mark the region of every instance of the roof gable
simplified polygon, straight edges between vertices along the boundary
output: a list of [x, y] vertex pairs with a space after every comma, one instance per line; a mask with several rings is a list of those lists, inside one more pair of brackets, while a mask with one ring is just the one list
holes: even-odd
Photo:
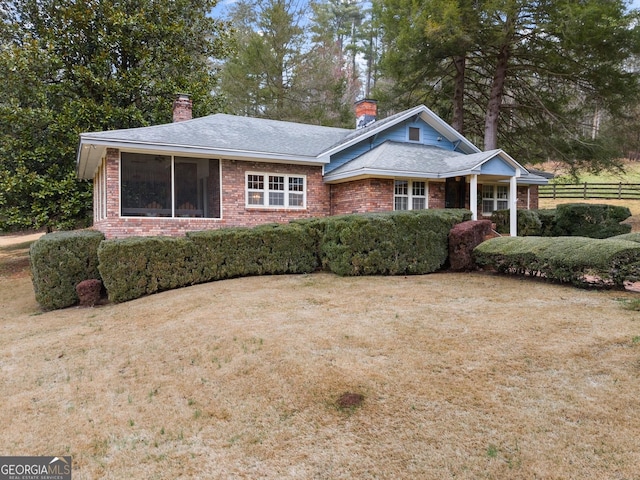
[[356, 158], [344, 164], [325, 174], [325, 180], [329, 182], [343, 181], [366, 176], [430, 178], [434, 179], [473, 174], [487, 174], [501, 176], [519, 176], [527, 171], [502, 150], [494, 150], [486, 152], [478, 152], [469, 155], [435, 146], [412, 143], [402, 143], [387, 141]]

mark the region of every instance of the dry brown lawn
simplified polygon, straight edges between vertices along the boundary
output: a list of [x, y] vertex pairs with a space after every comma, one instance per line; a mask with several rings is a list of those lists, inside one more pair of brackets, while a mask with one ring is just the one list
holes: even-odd
[[[74, 464], [73, 479], [171, 479], [182, 478], [247, 479], [636, 479], [640, 477], [640, 313], [622, 308], [625, 301], [638, 298], [635, 293], [579, 290], [570, 287], [480, 273], [395, 277], [342, 278], [327, 274], [246, 278], [217, 282], [159, 294], [123, 304], [41, 313], [35, 301], [27, 269], [0, 269], [0, 386], [2, 394], [0, 448], [1, 455], [72, 455]], [[2, 264], [25, 253], [25, 244], [17, 248], [0, 247]]]

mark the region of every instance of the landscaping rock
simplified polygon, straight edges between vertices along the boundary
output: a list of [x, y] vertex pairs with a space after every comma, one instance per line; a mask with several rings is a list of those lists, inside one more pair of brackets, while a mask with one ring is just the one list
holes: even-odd
[[92, 307], [101, 300], [102, 283], [100, 280], [94, 279], [88, 279], [77, 284], [76, 291], [79, 298], [79, 304], [83, 307]]

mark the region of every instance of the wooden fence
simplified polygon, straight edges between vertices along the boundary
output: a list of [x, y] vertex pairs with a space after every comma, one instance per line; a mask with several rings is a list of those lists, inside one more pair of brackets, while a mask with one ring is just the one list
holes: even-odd
[[576, 184], [551, 184], [539, 187], [539, 198], [556, 199], [608, 199], [631, 200], [640, 200], [640, 184], [620, 183], [585, 183]]

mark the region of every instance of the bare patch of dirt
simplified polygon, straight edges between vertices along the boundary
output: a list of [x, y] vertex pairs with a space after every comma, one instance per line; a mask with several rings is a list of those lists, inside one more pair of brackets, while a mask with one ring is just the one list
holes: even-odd
[[336, 405], [341, 409], [353, 409], [361, 406], [364, 401], [364, 395], [357, 393], [350, 392], [346, 392], [339, 396]]

